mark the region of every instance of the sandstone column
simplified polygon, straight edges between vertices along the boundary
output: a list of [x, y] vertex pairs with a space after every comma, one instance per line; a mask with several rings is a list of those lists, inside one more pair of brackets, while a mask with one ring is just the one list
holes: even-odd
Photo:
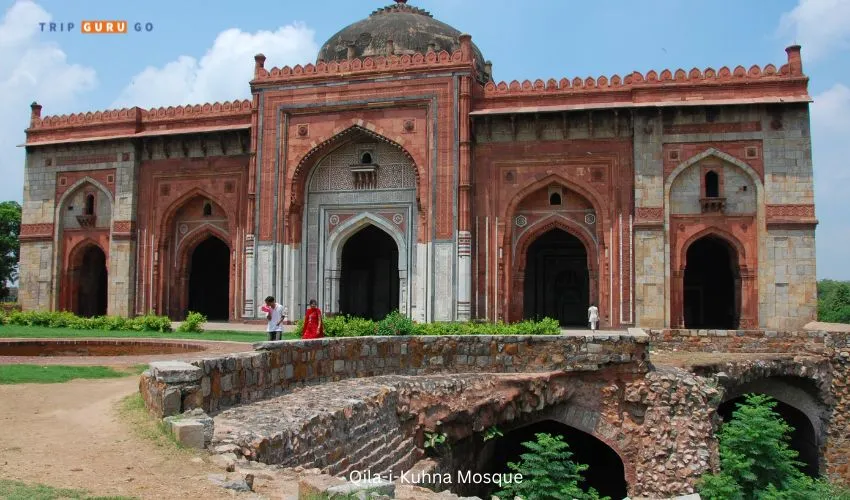
[[[461, 321], [467, 321], [471, 318], [472, 265], [470, 224], [471, 218], [470, 196], [471, 178], [470, 120], [469, 115], [470, 110], [471, 76], [462, 76], [459, 81], [460, 87], [458, 108], [459, 116], [459, 139], [458, 230], [457, 239], [458, 271], [456, 320]], [[472, 50], [471, 35], [464, 34], [459, 37], [464, 61], [472, 63]]]

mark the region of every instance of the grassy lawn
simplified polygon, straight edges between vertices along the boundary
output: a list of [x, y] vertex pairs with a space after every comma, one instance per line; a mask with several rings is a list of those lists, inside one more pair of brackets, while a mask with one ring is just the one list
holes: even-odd
[[102, 366], [76, 366], [54, 365], [13, 364], [9, 365], [0, 365], [0, 384], [41, 383], [60, 383], [75, 379], [95, 379], [123, 377], [140, 374], [148, 365], [136, 365], [123, 370]]
[[[258, 326], [258, 332], [209, 331], [200, 333], [182, 332], [171, 332], [165, 333], [110, 330], [78, 330], [66, 328], [56, 328], [33, 326], [6, 325], [0, 327], [0, 338], [140, 338], [176, 339], [193, 340], [231, 341], [252, 343], [267, 340], [269, 335], [262, 331], [262, 325]], [[299, 335], [284, 333], [283, 340], [299, 339]]]
[[89, 496], [87, 492], [83, 490], [72, 489], [56, 488], [40, 484], [32, 485], [17, 481], [0, 479], [0, 498], [6, 499], [35, 500], [73, 499], [78, 500], [129, 500], [133, 497], [97, 497]]

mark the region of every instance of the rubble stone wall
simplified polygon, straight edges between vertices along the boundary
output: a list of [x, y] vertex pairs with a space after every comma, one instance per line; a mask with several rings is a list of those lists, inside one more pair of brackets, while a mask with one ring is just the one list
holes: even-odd
[[[608, 364], [627, 364], [637, 371], [647, 370], [641, 363], [646, 357], [646, 336], [445, 336], [423, 337], [365, 337], [296, 341], [264, 342], [255, 345], [256, 351], [200, 360], [191, 363], [203, 371], [198, 398], [182, 396], [208, 412], [281, 394], [291, 388], [352, 378], [395, 374], [404, 375], [419, 375], [439, 373], [502, 373], [593, 370]], [[158, 386], [154, 380], [141, 385], [143, 390]], [[151, 403], [147, 406], [156, 414], [162, 404]], [[195, 408], [190, 406], [175, 409], [179, 412]]]
[[828, 333], [824, 331], [791, 331], [745, 330], [652, 329], [647, 331], [653, 351], [717, 352], [734, 353], [782, 353], [823, 354]]

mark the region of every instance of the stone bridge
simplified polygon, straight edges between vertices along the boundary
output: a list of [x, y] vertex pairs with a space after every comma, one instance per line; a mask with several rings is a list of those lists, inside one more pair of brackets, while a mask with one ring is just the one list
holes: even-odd
[[[691, 493], [699, 476], [718, 467], [716, 428], [745, 393], [764, 393], [779, 401], [778, 412], [797, 429], [791, 441], [810, 474], [825, 474], [835, 481], [850, 482], [848, 428], [850, 332], [846, 325], [812, 324], [797, 332], [696, 330], [630, 330], [628, 334], [596, 336], [513, 336], [367, 337], [259, 343], [252, 352], [201, 360], [179, 366], [153, 364], [141, 377], [140, 388], [149, 409], [160, 417], [199, 408], [215, 416], [215, 433], [210, 446], [265, 463], [320, 468], [330, 474], [348, 477], [360, 471], [395, 476], [428, 463], [432, 473], [464, 469], [483, 473], [503, 470], [505, 456], [516, 456], [517, 444], [540, 432], [558, 432], [565, 435], [577, 460], [590, 464], [588, 483], [601, 484], [604, 494], [655, 498]], [[447, 445], [429, 449], [425, 446], [430, 432], [445, 436]], [[470, 485], [449, 485], [457, 494], [481, 494]], [[484, 439], [494, 427], [504, 436]], [[428, 451], [437, 460], [421, 461]]]

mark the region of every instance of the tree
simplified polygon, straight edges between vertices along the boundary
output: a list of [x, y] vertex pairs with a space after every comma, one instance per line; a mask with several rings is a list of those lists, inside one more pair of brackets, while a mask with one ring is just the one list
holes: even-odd
[[7, 285], [17, 279], [18, 264], [20, 252], [20, 245], [19, 241], [21, 221], [21, 205], [14, 201], [0, 202], [0, 299], [5, 298], [9, 293]]
[[702, 497], [707, 500], [741, 500], [755, 498], [766, 500], [796, 500], [849, 499], [847, 491], [830, 484], [823, 479], [815, 480], [803, 474], [800, 468], [802, 464], [796, 460], [798, 453], [789, 447], [791, 427], [773, 410], [777, 403], [767, 396], [751, 394], [746, 396], [744, 403], [739, 404], [730, 421], [722, 426], [719, 435], [720, 473], [703, 476], [698, 486]]
[[511, 470], [522, 475], [522, 481], [506, 485], [505, 489], [496, 493], [499, 498], [507, 499], [519, 497], [525, 500], [560, 500], [564, 499], [589, 500], [605, 500], [600, 498], [597, 491], [592, 488], [586, 493], [578, 486], [583, 480], [583, 473], [589, 466], [582, 464], [577, 464], [571, 460], [572, 454], [562, 436], [554, 436], [544, 433], [536, 433], [536, 441], [523, 442], [522, 445], [530, 451], [522, 454], [520, 463], [509, 462], [508, 466]]
[[820, 321], [840, 323], [850, 323], [850, 283], [830, 280], [821, 280], [818, 284], [818, 318]]

